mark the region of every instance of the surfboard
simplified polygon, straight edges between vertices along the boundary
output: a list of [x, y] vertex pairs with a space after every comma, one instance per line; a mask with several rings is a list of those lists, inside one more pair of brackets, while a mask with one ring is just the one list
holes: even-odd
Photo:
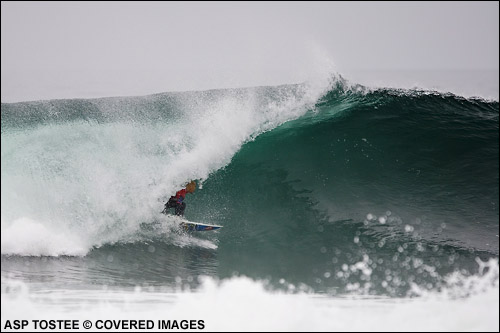
[[181, 229], [185, 231], [206, 231], [217, 230], [223, 227], [222, 226], [196, 222], [191, 222], [180, 216], [173, 215], [169, 214], [165, 214], [165, 217], [166, 221], [173, 223], [175, 225], [180, 226]]
[[192, 222], [184, 220], [180, 224], [182, 228], [186, 231], [205, 231], [216, 230], [222, 228], [222, 226], [214, 225], [209, 224]]

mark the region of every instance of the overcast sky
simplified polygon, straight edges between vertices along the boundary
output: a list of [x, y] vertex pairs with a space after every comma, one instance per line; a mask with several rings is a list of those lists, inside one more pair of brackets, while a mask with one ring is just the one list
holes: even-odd
[[499, 2], [258, 2], [177, 3], [167, 2], [94, 2], [83, 3], [61, 2], [2, 2], [1, 6], [1, 64], [2, 102], [44, 98], [93, 97], [113, 95], [138, 95], [158, 92], [300, 82], [316, 72], [330, 69], [331, 64], [340, 74], [358, 70], [499, 70]]

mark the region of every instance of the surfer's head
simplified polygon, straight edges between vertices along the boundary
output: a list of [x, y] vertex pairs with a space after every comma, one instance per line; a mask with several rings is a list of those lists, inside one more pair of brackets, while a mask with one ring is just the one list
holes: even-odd
[[195, 181], [191, 181], [186, 187], [186, 191], [189, 193], [191, 193], [195, 192], [196, 188], [196, 183]]

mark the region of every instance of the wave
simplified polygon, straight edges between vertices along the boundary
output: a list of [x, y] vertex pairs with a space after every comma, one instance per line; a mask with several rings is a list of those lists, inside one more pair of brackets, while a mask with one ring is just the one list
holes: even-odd
[[[115, 98], [91, 100], [64, 100], [2, 104], [2, 228], [33, 221], [42, 225], [44, 230], [59, 230], [66, 234], [76, 235], [90, 251], [92, 247], [115, 242], [134, 234], [143, 222], [153, 221], [158, 216], [159, 198], [167, 197], [188, 179], [205, 179], [213, 172], [227, 165], [243, 144], [259, 134], [306, 112], [323, 92], [321, 88], [304, 85], [222, 90], [193, 93], [170, 93], [134, 98]], [[74, 252], [62, 245], [60, 254]], [[9, 249], [2, 247], [2, 253], [12, 253]]]
[[[173, 261], [157, 274], [158, 278], [178, 266], [176, 249], [183, 248], [190, 253], [186, 277], [209, 273], [224, 278], [236, 272], [254, 278], [270, 277], [277, 285], [284, 275], [293, 283], [305, 283], [325, 292], [347, 291], [353, 283], [365, 284], [370, 270], [370, 282], [383, 287], [374, 291], [393, 294], [407, 293], [410, 284], [382, 284], [387, 279], [413, 281], [436, 288], [445, 275], [458, 269], [476, 274], [478, 257], [484, 260], [498, 255], [498, 102], [422, 90], [372, 89], [346, 82], [341, 77], [329, 78], [318, 85], [309, 84], [179, 93], [166, 93], [148, 96], [81, 100], [58, 100], [2, 104], [2, 256], [63, 256], [92, 258], [97, 266], [120, 273], [123, 263], [138, 264], [153, 253]], [[223, 231], [208, 238], [178, 235], [165, 229], [153, 231], [148, 225], [165, 223], [159, 215], [165, 200], [189, 179], [197, 179], [201, 189], [188, 198], [187, 219], [225, 225]], [[200, 265], [199, 253], [211, 264]], [[154, 276], [154, 265], [145, 268]]]

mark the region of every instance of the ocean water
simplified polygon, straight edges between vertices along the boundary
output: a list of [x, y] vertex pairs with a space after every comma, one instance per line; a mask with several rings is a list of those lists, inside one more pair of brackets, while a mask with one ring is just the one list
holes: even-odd
[[[148, 320], [159, 330], [158, 320], [195, 320], [198, 326], [190, 329], [215, 331], [280, 330], [371, 330], [382, 331], [437, 330], [498, 331], [499, 179], [499, 103], [488, 96], [464, 96], [448, 91], [364, 86], [332, 74], [322, 80], [300, 84], [187, 92], [169, 92], [144, 96], [1, 103], [1, 243], [2, 329], [7, 329], [7, 320], [79, 320], [90, 319], [95, 326], [99, 320]], [[186, 220], [224, 225], [218, 232], [186, 233], [179, 230], [176, 218], [160, 214], [165, 201], [191, 179], [197, 180], [198, 190], [187, 198]]]

